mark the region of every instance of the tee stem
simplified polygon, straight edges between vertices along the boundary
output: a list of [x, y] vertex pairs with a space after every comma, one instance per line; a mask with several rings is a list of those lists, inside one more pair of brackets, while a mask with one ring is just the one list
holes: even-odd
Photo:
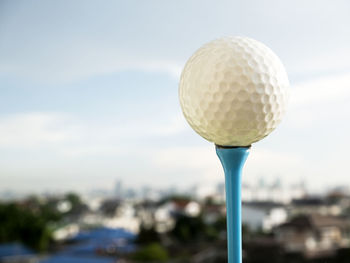
[[226, 203], [227, 225], [227, 239], [228, 259], [228, 263], [242, 263], [242, 236], [241, 213], [241, 186], [242, 168], [248, 156], [250, 147], [225, 147], [216, 145], [216, 152], [220, 160], [224, 170], [225, 176]]

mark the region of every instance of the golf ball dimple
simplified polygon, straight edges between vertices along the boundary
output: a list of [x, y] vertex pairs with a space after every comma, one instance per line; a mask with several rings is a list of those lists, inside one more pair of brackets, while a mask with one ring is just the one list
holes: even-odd
[[179, 89], [180, 104], [185, 117], [192, 128], [200, 135], [206, 139], [218, 145], [229, 146], [247, 146], [267, 136], [280, 122], [285, 112], [288, 99], [289, 82], [284, 67], [277, 56], [265, 45], [255, 40], [244, 37], [227, 37], [212, 41], [206, 44], [193, 54], [184, 67], [181, 77]]

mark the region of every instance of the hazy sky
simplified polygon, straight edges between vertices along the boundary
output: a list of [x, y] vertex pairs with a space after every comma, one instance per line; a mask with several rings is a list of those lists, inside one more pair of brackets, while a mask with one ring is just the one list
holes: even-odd
[[188, 57], [204, 43], [219, 37], [229, 35], [242, 35], [254, 38], [266, 44], [276, 52], [286, 66], [292, 86], [292, 95], [289, 110], [281, 125], [267, 138], [253, 146], [244, 171], [244, 182], [254, 182], [265, 176], [268, 183], [279, 177], [287, 184], [305, 179], [310, 188], [317, 189], [338, 185], [350, 186], [349, 168], [350, 100], [350, 1], [299, 0], [287, 1], [276, 0], [206, 1], [202, 0], [152, 1], [34, 1], [0, 0], [0, 190], [33, 191], [72, 189], [111, 188], [117, 178], [122, 179], [124, 184], [137, 187], [146, 184], [158, 187], [177, 185], [181, 187], [195, 183], [210, 184], [223, 180], [223, 172], [215, 153], [214, 146], [194, 133], [182, 116], [178, 101], [177, 91], [180, 72]]

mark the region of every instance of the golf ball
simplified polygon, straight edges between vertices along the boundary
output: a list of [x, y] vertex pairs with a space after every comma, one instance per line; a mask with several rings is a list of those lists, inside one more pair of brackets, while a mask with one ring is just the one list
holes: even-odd
[[288, 99], [289, 82], [285, 69], [278, 57], [265, 45], [255, 40], [245, 37], [226, 37], [207, 43], [195, 52], [185, 65], [181, 77], [179, 88], [179, 95], [181, 107], [184, 115], [191, 127], [200, 135], [206, 139], [218, 145], [227, 146], [248, 146], [260, 140], [269, 134], [280, 122], [285, 112]]

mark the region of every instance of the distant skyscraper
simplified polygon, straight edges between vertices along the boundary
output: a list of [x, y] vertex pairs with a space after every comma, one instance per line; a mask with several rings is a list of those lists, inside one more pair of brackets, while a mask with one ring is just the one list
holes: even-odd
[[116, 197], [118, 198], [122, 198], [123, 196], [123, 190], [122, 181], [118, 179], [119, 180], [116, 180], [114, 192]]

